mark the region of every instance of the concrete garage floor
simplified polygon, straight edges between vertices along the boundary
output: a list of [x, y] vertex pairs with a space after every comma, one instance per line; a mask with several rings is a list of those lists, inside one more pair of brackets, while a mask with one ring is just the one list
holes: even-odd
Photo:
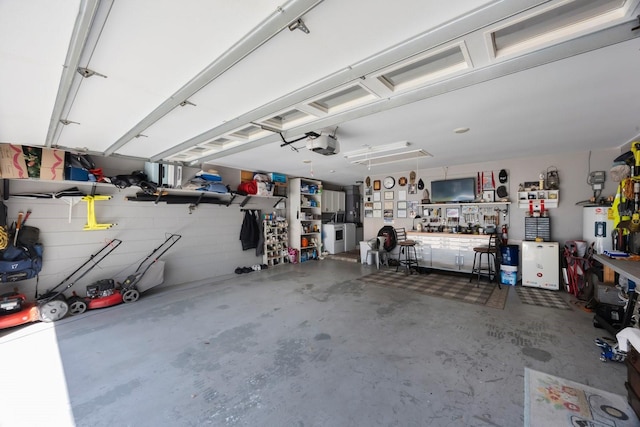
[[0, 332], [0, 349], [4, 370], [1, 426], [136, 426], [510, 426], [523, 425], [524, 367], [528, 367], [625, 396], [625, 364], [599, 361], [599, 350], [592, 341], [606, 332], [592, 327], [592, 315], [576, 308], [561, 310], [522, 304], [511, 288], [504, 311], [422, 295], [415, 292], [368, 285], [355, 279], [375, 269], [358, 263], [322, 260], [222, 278], [208, 283], [153, 288], [136, 303], [92, 311], [51, 324], [37, 323]]

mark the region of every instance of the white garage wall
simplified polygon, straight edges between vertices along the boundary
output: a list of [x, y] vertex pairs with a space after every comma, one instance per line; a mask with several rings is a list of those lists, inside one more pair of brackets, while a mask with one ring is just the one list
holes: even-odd
[[[586, 181], [589, 169], [589, 157], [592, 171], [601, 170], [606, 171], [607, 180], [601, 196], [614, 196], [617, 184], [611, 180], [608, 173], [616, 157], [621, 153], [617, 150], [592, 151], [576, 152], [563, 155], [532, 157], [450, 167], [446, 169], [440, 168], [417, 170], [416, 183], [421, 177], [425, 184], [425, 188], [430, 189], [430, 181], [448, 178], [476, 177], [478, 172], [506, 169], [509, 173], [509, 197], [512, 203], [509, 207], [510, 215], [509, 243], [517, 243], [524, 239], [524, 220], [526, 209], [517, 208], [517, 193], [519, 183], [538, 180], [538, 175], [552, 165], [558, 167], [560, 181], [559, 207], [549, 210], [552, 227], [551, 237], [562, 244], [567, 240], [580, 239], [582, 235], [582, 207], [575, 204], [588, 199], [594, 194]], [[378, 230], [385, 225], [382, 218], [366, 218], [364, 222], [364, 238], [369, 239], [377, 235]], [[413, 220], [395, 218], [393, 226], [411, 229]], [[421, 200], [422, 190], [415, 195], [407, 195], [408, 200]], [[397, 181], [402, 176], [409, 177], [410, 169], [401, 174], [393, 174]], [[373, 175], [369, 178], [382, 180], [384, 175]], [[394, 189], [395, 193], [394, 204], [397, 199], [398, 184]]]
[[[112, 200], [95, 202], [97, 223], [117, 223], [112, 228], [102, 231], [82, 231], [87, 221], [87, 202], [80, 202], [71, 208], [71, 222], [68, 221], [69, 206], [65, 201], [57, 199], [30, 199], [11, 197], [4, 202], [8, 208], [8, 222], [15, 221], [19, 211], [33, 210], [26, 224], [40, 228], [40, 240], [44, 246], [43, 269], [40, 275], [38, 288], [40, 293], [58, 284], [113, 238], [124, 242], [71, 289], [84, 296], [86, 285], [100, 279], [121, 277], [123, 272], [136, 269], [142, 260], [161, 244], [170, 233], [181, 234], [182, 238], [160, 259], [166, 261], [164, 286], [204, 280], [234, 273], [235, 267], [262, 264], [262, 257], [256, 257], [254, 249], [243, 251], [239, 237], [244, 214], [238, 204], [243, 199], [239, 196], [230, 207], [202, 203], [190, 214], [187, 204], [174, 204], [128, 201], [124, 198], [140, 190], [136, 187], [120, 190], [110, 184], [98, 184], [96, 194], [112, 195]], [[54, 192], [76, 185], [86, 194], [91, 194], [91, 184], [29, 180], [10, 180], [10, 194], [33, 192]], [[36, 279], [18, 282], [0, 284], [2, 294], [16, 287], [31, 299], [35, 293]], [[272, 212], [274, 200], [254, 198], [244, 208], [261, 209], [265, 212]], [[109, 176], [138, 169], [133, 162], [119, 170], [111, 169]], [[230, 178], [228, 182], [237, 181], [230, 187], [235, 188], [239, 179]]]

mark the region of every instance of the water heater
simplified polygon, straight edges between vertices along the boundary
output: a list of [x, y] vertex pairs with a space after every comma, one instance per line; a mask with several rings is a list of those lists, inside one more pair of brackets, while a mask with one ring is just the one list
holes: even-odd
[[611, 233], [614, 227], [614, 224], [612, 208], [607, 206], [583, 207], [583, 232], [582, 239], [589, 243], [593, 243], [595, 252], [601, 255], [604, 250], [612, 250], [613, 247]]

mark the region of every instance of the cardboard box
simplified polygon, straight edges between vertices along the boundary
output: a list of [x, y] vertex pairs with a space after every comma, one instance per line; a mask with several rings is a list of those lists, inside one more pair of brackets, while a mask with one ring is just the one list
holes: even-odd
[[49, 180], [64, 180], [65, 153], [63, 150], [47, 148], [42, 148], [42, 153], [39, 178]]
[[53, 180], [64, 180], [64, 164], [65, 154], [62, 150], [37, 147], [32, 147], [9, 144], [0, 144], [0, 177], [14, 179], [19, 178], [29, 178]]
[[22, 150], [26, 164], [27, 172], [29, 178], [40, 178], [40, 174], [42, 157], [42, 148], [38, 147], [22, 146]]
[[5, 144], [0, 144], [0, 176], [3, 178], [9, 178], [13, 179], [20, 178], [28, 178], [29, 176], [27, 170], [25, 159], [21, 145]]

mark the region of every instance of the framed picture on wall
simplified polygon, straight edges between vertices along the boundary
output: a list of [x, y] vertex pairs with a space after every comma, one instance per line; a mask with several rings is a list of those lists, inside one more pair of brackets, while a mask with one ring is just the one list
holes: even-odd
[[405, 201], [398, 201], [397, 204], [397, 209], [400, 210], [406, 210], [407, 208], [407, 202]]
[[374, 180], [373, 185], [373, 190], [375, 191], [379, 191], [381, 188], [381, 181], [379, 180]]
[[379, 208], [378, 210], [374, 210], [373, 213], [373, 217], [376, 218], [381, 218], [382, 216], [382, 212]]
[[404, 209], [402, 210], [399, 209], [397, 212], [397, 217], [400, 218], [407, 218], [407, 210]]
[[408, 193], [411, 194], [417, 194], [417, 184], [409, 184], [408, 189]]
[[373, 202], [373, 208], [374, 210], [378, 210], [382, 209], [382, 202]]
[[398, 193], [398, 200], [402, 201], [406, 200], [407, 193], [406, 190], [399, 190]]
[[387, 200], [393, 200], [394, 198], [394, 192], [392, 191], [385, 191], [384, 194], [384, 199]]
[[385, 201], [384, 204], [384, 209], [387, 210], [393, 210], [394, 206], [392, 201]]
[[373, 194], [373, 200], [374, 202], [381, 201], [381, 196], [380, 192], [376, 192], [374, 193]]

